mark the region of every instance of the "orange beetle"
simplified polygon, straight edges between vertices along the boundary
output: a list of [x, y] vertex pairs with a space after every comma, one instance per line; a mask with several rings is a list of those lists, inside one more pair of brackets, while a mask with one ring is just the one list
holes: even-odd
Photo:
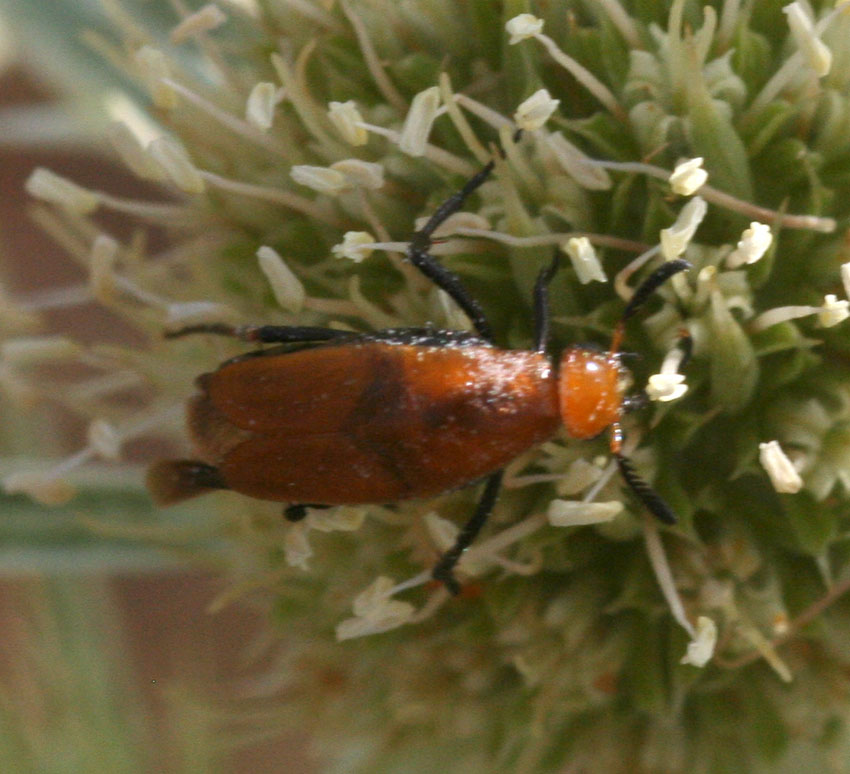
[[426, 498], [485, 479], [484, 490], [474, 513], [432, 572], [453, 592], [460, 590], [452, 569], [483, 526], [496, 501], [504, 466], [517, 456], [556, 434], [562, 424], [573, 438], [591, 438], [612, 427], [612, 449], [626, 483], [655, 516], [669, 524], [676, 520], [670, 508], [637, 474], [621, 451], [620, 415], [645, 400], [623, 396], [624, 371], [618, 351], [626, 320], [665, 280], [690, 266], [683, 259], [663, 264], [640, 285], [626, 307], [608, 353], [575, 346], [563, 352], [557, 372], [545, 353], [548, 336], [548, 285], [558, 268], [558, 253], [538, 277], [534, 292], [536, 348], [531, 351], [496, 348], [485, 313], [459, 280], [429, 254], [433, 232], [492, 173], [492, 161], [438, 209], [425, 226], [413, 235], [408, 251], [410, 261], [457, 302], [472, 321], [477, 333], [419, 328], [392, 329], [364, 334], [315, 327], [195, 325], [166, 335], [210, 333], [280, 345], [233, 358], [196, 381], [200, 391], [188, 403], [188, 425], [199, 459], [159, 461], [148, 471], [148, 487], [158, 504], [170, 504], [215, 489], [230, 489], [255, 498], [289, 503], [284, 514], [293, 521], [304, 517], [307, 506], [377, 503]]

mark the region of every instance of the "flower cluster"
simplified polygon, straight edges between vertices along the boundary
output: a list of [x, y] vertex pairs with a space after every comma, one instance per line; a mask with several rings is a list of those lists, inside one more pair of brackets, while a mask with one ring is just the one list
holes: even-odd
[[[285, 525], [276, 506], [221, 492], [208, 497], [232, 549], [222, 555], [234, 579], [226, 601], [261, 586], [276, 595], [298, 694], [314, 708], [329, 664], [346, 674], [339, 694], [304, 722], [337, 758], [367, 748], [381, 771], [650, 771], [745, 770], [799, 742], [819, 762], [850, 744], [842, 701], [848, 670], [839, 640], [844, 622], [812, 635], [818, 652], [780, 648], [846, 590], [847, 560], [841, 545], [850, 501], [850, 410], [845, 319], [850, 315], [850, 256], [838, 225], [849, 216], [850, 17], [843, 2], [814, 16], [808, 3], [746, 10], [728, 1], [720, 12], [675, 0], [664, 17], [644, 18], [617, 0], [566, 13], [561, 6], [494, 21], [491, 3], [450, 0], [252, 3], [231, 1], [184, 14], [165, 35], [141, 32], [117, 3], [105, 3], [122, 41], [100, 40], [100, 48], [146, 96], [147, 112], [126, 97], [106, 99], [113, 152], [134, 174], [164, 191], [156, 200], [123, 199], [38, 168], [26, 184], [39, 220], [87, 271], [88, 282], [27, 298], [0, 294], [0, 385], [11, 402], [51, 399], [87, 421], [88, 435], [69, 457], [7, 474], [3, 487], [50, 505], [69, 502], [91, 468], [136, 460], [125, 450], [144, 438], [186, 449], [180, 415], [194, 378], [241, 348], [213, 337], [164, 341], [161, 333], [191, 325], [298, 324], [362, 331], [404, 326], [470, 327], [464, 314], [404, 259], [410, 235], [450, 194], [492, 160], [495, 174], [436, 232], [433, 253], [472, 287], [507, 345], [528, 348], [532, 333], [529, 295], [537, 273], [557, 248], [570, 260], [551, 287], [554, 344], [608, 338], [644, 269], [684, 256], [694, 268], [673, 278], [642, 322], [629, 323], [629, 346], [642, 352], [634, 376], [648, 398], [650, 420], [625, 418], [629, 454], [680, 514], [681, 524], [661, 530], [624, 494], [603, 443], [554, 440], [510, 465], [491, 529], [465, 553], [457, 569], [469, 592], [456, 599], [430, 581], [430, 569], [473, 507], [475, 491], [450, 493], [434, 502], [309, 511], [303, 521]], [[94, 301], [121, 317], [148, 342], [145, 348], [87, 345], [38, 332], [39, 315], [53, 307]], [[779, 695], [777, 683], [794, 677], [824, 701], [804, 721]], [[98, 218], [115, 211], [168, 239], [118, 238]], [[782, 748], [751, 719], [772, 704]], [[72, 383], [42, 373], [58, 361], [76, 366]], [[721, 712], [731, 700], [747, 718]]]

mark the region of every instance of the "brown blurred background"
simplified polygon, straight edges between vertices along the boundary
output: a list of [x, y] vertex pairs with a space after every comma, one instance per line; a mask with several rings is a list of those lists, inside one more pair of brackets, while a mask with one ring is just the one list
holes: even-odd
[[[315, 771], [294, 728], [258, 733], [255, 740], [233, 754], [203, 751], [191, 760], [193, 743], [208, 744], [206, 733], [193, 740], [191, 727], [174, 716], [172, 697], [175, 693], [198, 701], [199, 724], [209, 731], [240, 702], [241, 687], [262, 668], [247, 656], [247, 646], [266, 635], [266, 611], [233, 605], [213, 616], [204, 611], [221, 587], [215, 576], [172, 568], [159, 573], [128, 573], [107, 578], [16, 576], [0, 569], [0, 692], [15, 712], [33, 713], [33, 722], [44, 721], [43, 713], [83, 713], [86, 708], [49, 706], [42, 681], [50, 679], [49, 670], [33, 666], [30, 654], [56, 648], [58, 670], [65, 642], [45, 642], [52, 637], [33, 607], [33, 598], [49, 606], [55, 597], [103, 588], [108, 621], [120, 629], [113, 631], [116, 669], [110, 690], [119, 689], [140, 716], [139, 742], [146, 746], [144, 757], [151, 772], [211, 771], [238, 774], [292, 773]], [[59, 149], [11, 147], [7, 138], [0, 138], [0, 250], [3, 282], [13, 295], [82, 280], [82, 275], [60, 249], [29, 220], [23, 184], [33, 167], [44, 165], [83, 184], [125, 195], [139, 195], [139, 184], [102, 157], [73, 144]], [[91, 305], [51, 316], [51, 332], [65, 332], [89, 341], [125, 335], [104, 312]], [[25, 72], [13, 69], [0, 73], [0, 106], [44, 104], [51, 96]], [[227, 738], [247, 729], [228, 729], [224, 719], [221, 748], [228, 748]], [[71, 438], [79, 431], [72, 417], [65, 430]], [[0, 761], [10, 762], [10, 750], [0, 752]], [[35, 771], [22, 760], [18, 771]], [[92, 619], [102, 621], [101, 609]]]

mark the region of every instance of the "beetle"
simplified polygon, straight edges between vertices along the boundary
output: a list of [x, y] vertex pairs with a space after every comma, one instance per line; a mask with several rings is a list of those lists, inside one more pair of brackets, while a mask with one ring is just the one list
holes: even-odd
[[292, 522], [305, 517], [307, 507], [384, 503], [427, 498], [482, 481], [483, 489], [474, 512], [431, 573], [454, 594], [461, 589], [453, 571], [462, 554], [480, 532], [496, 502], [506, 463], [556, 434], [562, 425], [571, 437], [588, 440], [611, 427], [611, 449], [625, 483], [656, 518], [670, 525], [677, 520], [671, 508], [637, 473], [623, 452], [622, 413], [647, 403], [645, 393], [626, 397], [620, 347], [627, 321], [669, 277], [690, 267], [683, 259], [666, 262], [643, 280], [625, 307], [607, 352], [576, 345], [565, 350], [556, 369], [546, 353], [549, 330], [548, 286], [559, 266], [558, 253], [538, 275], [533, 292], [535, 347], [529, 351], [498, 348], [484, 310], [459, 279], [430, 254], [434, 231], [492, 174], [492, 160], [440, 206], [423, 227], [413, 234], [406, 254], [411, 263], [458, 304], [471, 321], [474, 331], [401, 328], [362, 333], [303, 326], [200, 324], [165, 333], [169, 338], [199, 333], [231, 336], [250, 343], [278, 345], [234, 357], [195, 381], [200, 391], [187, 402], [188, 427], [199, 458], [156, 462], [148, 471], [147, 486], [156, 502], [165, 506], [215, 489], [231, 489], [254, 498], [287, 503], [284, 513]]

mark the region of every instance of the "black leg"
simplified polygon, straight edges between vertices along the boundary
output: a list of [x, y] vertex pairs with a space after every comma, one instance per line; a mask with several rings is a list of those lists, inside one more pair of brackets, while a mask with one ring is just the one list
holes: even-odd
[[303, 520], [307, 515], [307, 508], [322, 509], [333, 507], [328, 505], [308, 503], [302, 504], [293, 504], [284, 508], [283, 515], [288, 521], [295, 522]]
[[276, 326], [272, 325], [256, 326], [249, 325], [239, 326], [234, 326], [223, 324], [198, 324], [163, 333], [165, 338], [175, 338], [197, 334], [210, 334], [234, 337], [247, 342], [280, 343], [290, 343], [333, 340], [338, 339], [351, 338], [353, 334], [349, 331], [307, 326]]
[[550, 320], [549, 316], [548, 295], [548, 286], [560, 266], [559, 248], [555, 248], [551, 262], [541, 270], [536, 280], [534, 290], [535, 338], [535, 347], [537, 352], [544, 353], [548, 342]]
[[621, 404], [621, 408], [624, 413], [629, 413], [643, 409], [649, 406], [651, 401], [648, 395], [645, 391], [641, 391], [624, 397]]
[[683, 259], [676, 259], [664, 263], [652, 272], [636, 289], [625, 308], [621, 320], [621, 324], [629, 319], [661, 285], [674, 275], [691, 267], [690, 263]]
[[683, 326], [680, 330], [677, 345], [683, 352], [682, 360], [679, 362], [677, 370], [681, 372], [690, 362], [693, 352], [693, 339], [689, 331]]
[[444, 553], [432, 571], [432, 575], [434, 579], [443, 583], [452, 594], [457, 594], [460, 590], [460, 585], [454, 575], [453, 570], [463, 553], [477, 537], [487, 520], [495, 504], [502, 481], [502, 471], [498, 471], [487, 478], [482, 494], [475, 511], [472, 516], [459, 533], [454, 546]]
[[[455, 273], [442, 266], [429, 252], [434, 231], [451, 215], [460, 210], [465, 200], [488, 179], [496, 164], [491, 160], [477, 173], [464, 184], [462, 188], [441, 204], [423, 227], [412, 235], [408, 248], [407, 258], [420, 272], [451, 297], [464, 311], [480, 336], [488, 341], [492, 341], [492, 330], [484, 312], [477, 300], [472, 296]], [[519, 138], [522, 131], [517, 131], [513, 137], [516, 142]]]

